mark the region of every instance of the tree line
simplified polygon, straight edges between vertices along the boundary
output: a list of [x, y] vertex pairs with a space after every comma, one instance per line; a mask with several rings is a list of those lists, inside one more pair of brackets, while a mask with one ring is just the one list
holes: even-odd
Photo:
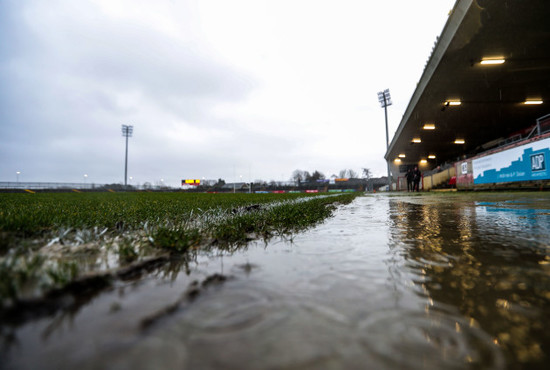
[[[291, 180], [298, 184], [305, 183], [317, 182], [319, 180], [324, 180], [326, 179], [325, 175], [321, 172], [316, 170], [311, 173], [307, 171], [297, 169], [292, 173]], [[359, 174], [355, 171], [351, 169], [343, 169], [338, 172], [338, 175], [334, 174], [330, 177], [341, 178], [359, 178]], [[368, 180], [373, 176], [369, 168], [362, 168], [362, 177]]]

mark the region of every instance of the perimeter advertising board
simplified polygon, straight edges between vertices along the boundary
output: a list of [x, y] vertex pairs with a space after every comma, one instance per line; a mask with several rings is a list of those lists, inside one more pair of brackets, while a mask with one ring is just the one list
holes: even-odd
[[550, 179], [550, 171], [547, 162], [550, 158], [550, 138], [523, 145], [497, 153], [473, 160], [473, 166], [474, 184], [483, 184], [522, 181], [529, 181]]

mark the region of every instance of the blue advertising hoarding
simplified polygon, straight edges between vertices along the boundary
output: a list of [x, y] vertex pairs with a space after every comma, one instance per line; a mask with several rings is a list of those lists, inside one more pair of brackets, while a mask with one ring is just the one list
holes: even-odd
[[550, 138], [523, 145], [497, 153], [476, 159], [472, 161], [473, 166], [474, 184], [485, 184], [507, 182], [541, 180], [550, 179], [550, 172], [547, 161], [550, 159]]

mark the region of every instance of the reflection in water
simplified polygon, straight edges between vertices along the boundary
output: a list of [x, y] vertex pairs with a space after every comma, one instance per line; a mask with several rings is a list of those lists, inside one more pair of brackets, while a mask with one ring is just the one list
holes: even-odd
[[472, 196], [456, 196], [433, 203], [427, 202], [414, 203], [403, 200], [393, 200], [391, 216], [394, 223], [393, 238], [406, 242], [401, 250], [409, 268], [415, 273], [419, 294], [434, 302], [457, 308], [461, 314], [490, 334], [494, 343], [503, 349], [509, 360], [535, 364], [548, 359], [550, 337], [547, 319], [550, 308], [549, 230], [550, 220], [550, 202], [548, 198], [538, 199], [531, 197], [514, 202], [477, 203], [467, 199]]
[[395, 369], [412, 368], [441, 369], [459, 369], [467, 367], [490, 369], [503, 369], [504, 362], [499, 350], [491, 342], [491, 338], [484, 332], [461, 317], [443, 311], [431, 310], [425, 312], [396, 310], [382, 312], [372, 315], [365, 321], [361, 323], [360, 327], [364, 334], [363, 340], [368, 350], [375, 352], [377, 356], [384, 358], [384, 363], [389, 364]]

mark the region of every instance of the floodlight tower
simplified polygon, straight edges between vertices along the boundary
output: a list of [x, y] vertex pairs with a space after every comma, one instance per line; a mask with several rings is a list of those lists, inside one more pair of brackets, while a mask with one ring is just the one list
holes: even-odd
[[[385, 89], [384, 91], [378, 92], [378, 99], [385, 112], [385, 117], [386, 139], [386, 145], [387, 151], [389, 148], [389, 141], [388, 126], [388, 122], [387, 107], [392, 104], [391, 98], [390, 94], [389, 89]], [[388, 191], [391, 191], [391, 180], [390, 165], [388, 160], [387, 162], [388, 184]]]
[[133, 126], [131, 125], [122, 125], [122, 134], [126, 139], [125, 161], [124, 182], [125, 188], [127, 185], [127, 169], [128, 149], [128, 138], [132, 136], [133, 130]]

